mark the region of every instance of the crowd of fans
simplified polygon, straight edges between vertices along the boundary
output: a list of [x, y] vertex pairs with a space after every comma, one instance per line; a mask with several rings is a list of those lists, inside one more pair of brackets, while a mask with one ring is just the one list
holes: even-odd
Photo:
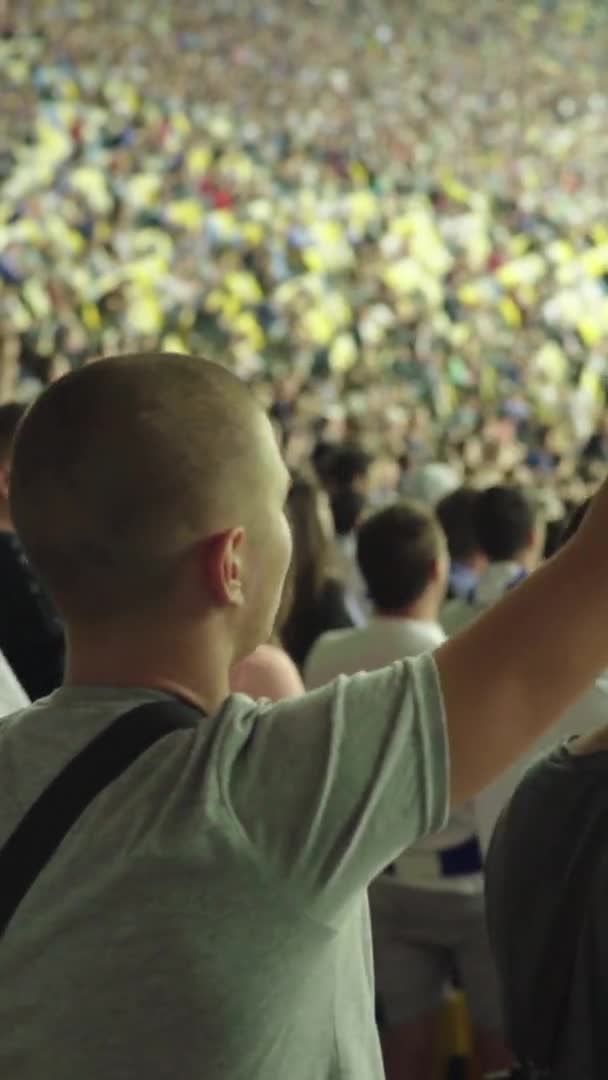
[[[522, 586], [563, 542], [564, 522], [594, 494], [608, 462], [608, 424], [604, 416], [608, 369], [608, 228], [605, 215], [608, 13], [599, 2], [508, 4], [484, 0], [463, 7], [448, 0], [394, 4], [384, 0], [217, 0], [156, 4], [32, 2], [0, 6], [0, 58], [5, 123], [0, 142], [0, 700], [3, 713], [51, 693], [61, 682], [65, 659], [64, 620], [74, 641], [101, 628], [64, 584], [76, 569], [85, 583], [130, 583], [122, 532], [140, 535], [126, 494], [119, 514], [102, 515], [72, 476], [85, 467], [62, 450], [65, 476], [48, 467], [73, 515], [33, 545], [69, 612], [60, 619], [16, 535], [9, 493], [17, 426], [42, 389], [105, 354], [166, 352], [163, 370], [149, 358], [158, 428], [145, 429], [140, 446], [172, 428], [161, 387], [189, 417], [177, 380], [197, 378], [181, 354], [218, 359], [249, 384], [272, 423], [291, 482], [285, 505], [294, 551], [272, 623], [230, 670], [227, 688], [258, 701], [293, 702], [333, 681], [432, 652]], [[505, 752], [480, 783], [463, 785], [469, 801], [428, 810], [436, 831], [414, 828], [409, 848], [375, 867], [370, 891], [378, 1010], [388, 1080], [426, 1080], [432, 1069], [438, 1008], [448, 979], [466, 989], [480, 1063], [487, 1071], [513, 1064], [504, 1029], [505, 971], [502, 1003], [485, 927], [484, 864], [492, 830], [531, 758], [498, 772]], [[605, 687], [598, 682], [560, 722], [559, 736], [594, 730], [606, 721]], [[36, 539], [35, 472], [16, 483], [24, 520]], [[240, 430], [215, 373], [201, 375], [233, 435]], [[137, 402], [148, 402], [127, 362], [107, 374]], [[500, 909], [507, 889], [494, 889], [493, 926], [503, 948], [513, 924]], [[441, 711], [437, 695], [416, 690], [431, 731]], [[231, 605], [217, 568], [204, 605]], [[145, 563], [159, 558], [154, 539], [133, 544]], [[111, 424], [130, 447], [126, 406]], [[134, 452], [121, 484], [127, 482], [148, 464]], [[100, 467], [99, 492], [114, 512], [110, 481]], [[208, 470], [214, 450], [209, 416], [203, 439]], [[43, 459], [33, 443], [22, 470]], [[88, 511], [104, 536], [86, 534]], [[86, 655], [84, 687], [98, 667]], [[188, 478], [186, 446], [175, 466]], [[64, 524], [74, 546], [59, 549]], [[531, 751], [550, 747], [557, 728]], [[231, 453], [216, 453], [220, 475]], [[249, 491], [266, 507], [268, 491]], [[161, 502], [177, 479], [158, 488]], [[149, 582], [166, 581], [152, 566]]]
[[213, 1], [202, 6], [176, 2], [150, 14], [146, 3], [110, 3], [27, 3], [7, 7], [0, 46], [4, 122], [0, 160], [0, 303], [3, 398], [26, 397], [68, 366], [105, 353], [152, 346], [219, 356], [248, 378], [288, 422], [289, 455], [295, 465], [310, 455], [313, 425], [354, 425], [385, 466], [380, 484], [410, 462], [439, 459], [470, 475], [539, 483], [569, 503], [583, 500], [596, 460], [608, 457], [605, 432], [596, 430], [604, 395], [608, 300], [608, 235], [605, 224], [605, 55], [608, 21], [603, 5], [586, 2], [507, 5], [480, 0], [466, 7], [441, 0], [422, 4]]

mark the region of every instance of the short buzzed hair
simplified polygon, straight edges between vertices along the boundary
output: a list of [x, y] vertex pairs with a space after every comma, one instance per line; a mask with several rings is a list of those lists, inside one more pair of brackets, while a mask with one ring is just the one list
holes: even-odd
[[162, 604], [182, 558], [196, 541], [239, 524], [245, 494], [258, 480], [254, 418], [262, 414], [245, 385], [223, 367], [198, 358], [173, 354], [126, 355], [97, 361], [62, 378], [46, 390], [27, 413], [15, 442], [11, 484], [11, 508], [15, 527], [30, 558], [66, 619], [92, 620], [150, 611]]
[[434, 511], [422, 503], [408, 500], [395, 503], [369, 517], [359, 529], [357, 551], [359, 566], [376, 610], [388, 614], [401, 611], [416, 602], [423, 594], [432, 581], [437, 560], [446, 549], [446, 541]]

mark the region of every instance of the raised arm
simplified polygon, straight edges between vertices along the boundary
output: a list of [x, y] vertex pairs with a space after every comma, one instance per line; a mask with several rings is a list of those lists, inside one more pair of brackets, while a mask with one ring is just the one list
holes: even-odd
[[454, 806], [474, 795], [516, 758], [558, 718], [608, 664], [608, 488], [602, 488], [577, 535], [560, 553], [463, 633], [449, 641], [435, 654], [447, 717], [451, 767], [451, 799]]

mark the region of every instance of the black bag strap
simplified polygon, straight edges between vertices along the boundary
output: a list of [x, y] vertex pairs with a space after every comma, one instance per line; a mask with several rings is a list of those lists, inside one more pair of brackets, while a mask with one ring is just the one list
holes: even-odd
[[18, 906], [65, 836], [94, 798], [132, 765], [138, 757], [160, 739], [174, 731], [197, 727], [203, 714], [193, 706], [173, 699], [143, 704], [120, 716], [81, 750], [50, 783], [30, 808], [0, 851], [0, 938], [5, 931]]

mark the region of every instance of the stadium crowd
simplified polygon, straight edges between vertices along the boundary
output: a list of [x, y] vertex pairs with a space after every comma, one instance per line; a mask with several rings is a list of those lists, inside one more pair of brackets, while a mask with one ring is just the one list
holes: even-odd
[[[63, 1080], [96, 1063], [94, 1075], [198, 1076], [202, 1055], [212, 1080], [327, 1080], [378, 1076], [374, 1004], [388, 1080], [429, 1080], [446, 982], [466, 990], [479, 1066], [487, 1071], [544, 1060], [548, 1048], [523, 1029], [555, 938], [542, 936], [556, 883], [570, 896], [572, 828], [566, 822], [540, 873], [525, 830], [533, 812], [536, 850], [550, 842], [552, 805], [590, 814], [586, 749], [547, 762], [517, 787], [531, 762], [561, 739], [595, 732], [606, 723], [603, 575], [606, 489], [596, 495], [608, 462], [608, 226], [605, 210], [608, 11], [590, 1], [528, 3], [360, 0], [215, 0], [166, 4], [32, 0], [0, 6], [0, 71], [4, 125], [0, 137], [0, 709], [21, 711], [0, 730], [0, 844], [17, 835], [22, 815], [83, 744], [67, 720], [77, 716], [93, 743], [121, 716], [164, 707], [161, 726], [193, 728], [192, 708], [211, 716], [191, 755], [157, 760], [149, 795], [168, 815], [154, 820], [130, 771], [98, 796], [40, 873], [0, 903], [11, 981], [0, 977], [0, 1071], [19, 1080], [39, 1080], [51, 1045]], [[586, 1044], [566, 1032], [553, 1080], [593, 1075], [604, 1026], [586, 1002], [589, 970], [561, 950], [556, 978], [577, 977], [572, 999]], [[117, 977], [128, 986], [151, 961], [137, 1004], [106, 1040], [97, 1018], [108, 1014]], [[65, 987], [83, 986], [75, 1027], [49, 991], [60, 964]], [[136, 897], [145, 933], [164, 942], [159, 970], [125, 914]], [[540, 896], [543, 901], [519, 972], [512, 959], [521, 923]], [[131, 856], [156, 885], [160, 850], [176, 890], [144, 895]], [[214, 877], [195, 915], [184, 865]], [[77, 867], [83, 840], [99, 865], [84, 897]], [[369, 887], [376, 987], [372, 998], [364, 896]], [[204, 852], [191, 787], [199, 772], [204, 795]], [[148, 1040], [144, 1015], [157, 1017], [159, 984], [167, 1012]], [[81, 959], [91, 950], [99, 979], [92, 994]], [[23, 971], [37, 948], [37, 991]], [[16, 866], [9, 843], [0, 852], [0, 872]], [[218, 947], [201, 940], [201, 911]], [[124, 850], [115, 837], [133, 813]], [[486, 930], [486, 866], [492, 948]], [[592, 970], [597, 1000], [605, 974]], [[244, 909], [259, 927], [259, 950]]]
[[422, 4], [212, 1], [203, 7], [178, 1], [149, 15], [147, 4], [15, 4], [0, 42], [4, 118], [0, 164], [0, 303], [3, 397], [25, 396], [74, 363], [119, 350], [155, 347], [221, 357], [257, 383], [262, 400], [281, 395], [277, 408], [289, 415], [289, 453], [296, 465], [309, 454], [313, 422], [358, 422], [375, 455], [400, 464], [420, 457], [453, 461], [469, 475], [498, 470], [510, 480], [551, 482], [568, 501], [581, 501], [589, 477], [580, 455], [606, 457], [604, 432], [590, 444], [604, 400], [605, 345], [608, 328], [608, 232], [605, 225], [606, 75], [601, 59], [608, 39], [608, 23], [602, 6], [589, 3], [503, 5], [480, 0], [463, 10], [445, 0]]

